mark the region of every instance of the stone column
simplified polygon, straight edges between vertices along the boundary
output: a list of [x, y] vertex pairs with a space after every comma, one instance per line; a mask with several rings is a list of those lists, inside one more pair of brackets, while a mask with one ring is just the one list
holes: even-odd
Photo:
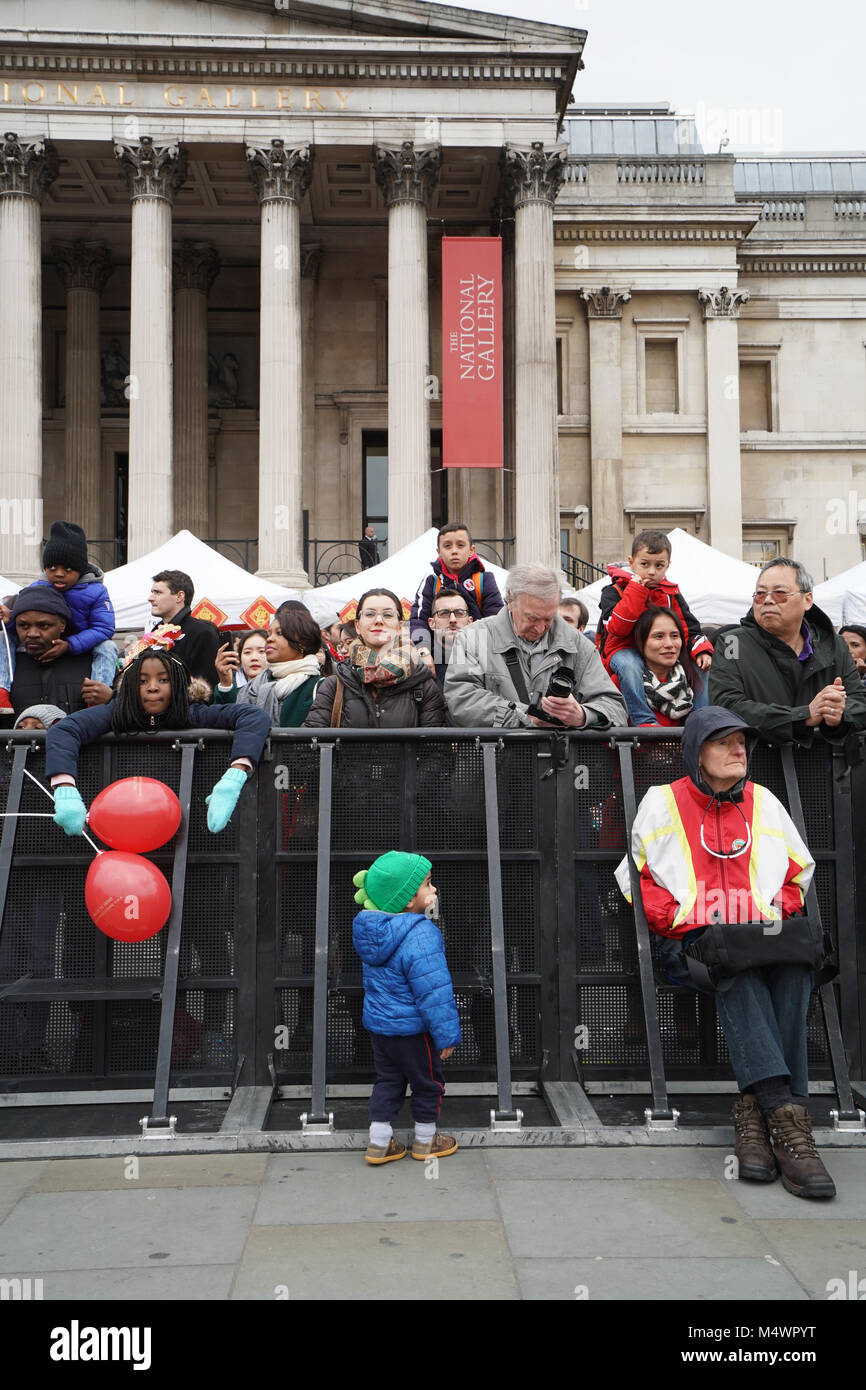
[[9, 132], [0, 139], [0, 415], [2, 474], [0, 485], [0, 574], [20, 585], [31, 581], [41, 568], [42, 516], [42, 322], [40, 201], [57, 174], [59, 161], [54, 147], [40, 140], [21, 139]]
[[515, 468], [516, 562], [540, 561], [560, 571], [559, 507], [553, 209], [565, 168], [565, 149], [546, 151], [541, 142], [533, 142], [529, 151], [507, 146], [503, 154], [504, 183], [515, 207]]
[[173, 455], [173, 533], [186, 528], [201, 539], [208, 538], [208, 396], [207, 295], [220, 267], [218, 254], [209, 243], [184, 240], [173, 256], [174, 288], [174, 359], [175, 365]]
[[166, 542], [173, 533], [172, 451], [173, 447], [172, 390], [172, 204], [186, 176], [187, 152], [178, 144], [158, 144], [145, 135], [137, 143], [115, 141], [115, 150], [132, 202], [129, 419], [129, 492], [128, 553], [130, 561]]
[[591, 510], [592, 558], [597, 565], [606, 565], [623, 559], [623, 481], [621, 339], [622, 304], [631, 298], [630, 291], [603, 287], [597, 290], [580, 290], [588, 316], [589, 340], [591, 489]]
[[89, 539], [103, 538], [102, 515], [103, 492], [101, 480], [100, 372], [99, 323], [100, 294], [113, 271], [111, 254], [103, 243], [76, 241], [69, 243], [55, 243], [51, 248], [67, 298], [65, 373], [65, 516], [80, 525]]
[[738, 558], [742, 558], [742, 502], [740, 446], [738, 335], [737, 324], [740, 305], [749, 299], [748, 291], [723, 288], [718, 290], [700, 289], [697, 296], [702, 305], [705, 324], [706, 391], [707, 397], [707, 505], [710, 545]]
[[312, 178], [312, 154], [308, 144], [291, 150], [282, 139], [273, 139], [268, 147], [247, 147], [249, 167], [261, 208], [260, 373], [260, 405], [258, 575], [290, 587], [307, 588], [309, 583], [303, 565], [302, 542], [303, 362], [301, 310], [300, 205]]
[[[315, 383], [317, 355], [316, 350], [316, 291], [323, 247], [319, 244], [308, 244], [301, 247], [302, 300], [303, 384], [302, 473], [302, 506], [321, 528], [319, 506], [319, 480], [315, 462]], [[334, 488], [334, 474], [322, 480], [326, 488]]]
[[431, 515], [429, 401], [426, 388], [429, 371], [429, 316], [427, 250], [427, 202], [441, 163], [440, 147], [416, 148], [413, 141], [404, 141], [399, 150], [373, 146], [373, 161], [376, 180], [383, 193], [388, 212], [388, 550], [391, 556], [430, 527]]

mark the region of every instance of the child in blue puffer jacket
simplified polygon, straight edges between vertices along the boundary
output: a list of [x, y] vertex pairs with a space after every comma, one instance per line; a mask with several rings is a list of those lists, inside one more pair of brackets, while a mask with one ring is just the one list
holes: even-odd
[[364, 1005], [362, 1021], [370, 1033], [377, 1076], [370, 1100], [370, 1133], [365, 1162], [376, 1165], [404, 1158], [408, 1148], [394, 1139], [392, 1126], [404, 1101], [407, 1082], [411, 1085], [411, 1110], [415, 1122], [412, 1159], [442, 1158], [456, 1152], [457, 1140], [436, 1130], [445, 1083], [440, 1062], [448, 1058], [461, 1040], [461, 1030], [441, 932], [430, 918], [437, 910], [437, 892], [431, 882], [432, 864], [421, 855], [393, 851], [378, 857], [371, 867], [354, 875], [355, 899], [363, 908], [353, 920], [353, 943], [363, 962]]

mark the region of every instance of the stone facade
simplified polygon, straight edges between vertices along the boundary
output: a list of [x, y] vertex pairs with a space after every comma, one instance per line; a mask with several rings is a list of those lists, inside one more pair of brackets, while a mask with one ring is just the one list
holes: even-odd
[[[681, 525], [732, 554], [796, 553], [820, 580], [861, 559], [859, 496], [866, 464], [866, 164], [848, 156], [745, 159], [703, 153], [691, 122], [664, 109], [570, 110], [585, 32], [478, 13], [403, 2], [381, 9], [341, 0], [305, 4], [302, 19], [249, 0], [230, 5], [168, 0], [90, 3], [91, 32], [69, 33], [66, 0], [17, 0], [13, 28], [0, 29], [0, 108], [6, 137], [0, 160], [0, 416], [4, 423], [0, 573], [22, 580], [38, 570], [38, 549], [13, 521], [42, 499], [45, 522], [66, 515], [110, 543], [124, 531], [131, 559], [186, 526], [271, 577], [306, 583], [304, 537], [358, 539], [368, 516], [387, 517], [391, 546], [403, 544], [437, 517], [443, 494], [434, 446], [442, 415], [435, 385], [441, 372], [441, 234], [504, 236], [506, 470], [448, 470], [447, 513], [465, 518], [478, 536], [515, 539], [507, 557], [557, 559], [560, 548], [600, 564], [622, 556], [642, 524]], [[387, 438], [392, 449], [385, 494], [378, 495], [370, 442]], [[107, 544], [100, 556], [108, 566], [123, 556]]]

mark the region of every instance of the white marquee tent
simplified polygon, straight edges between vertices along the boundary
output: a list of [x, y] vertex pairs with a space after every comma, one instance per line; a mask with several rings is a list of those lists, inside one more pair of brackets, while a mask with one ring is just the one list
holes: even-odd
[[[317, 620], [334, 611], [340, 612], [351, 599], [357, 600], [370, 588], [383, 587], [392, 590], [398, 598], [412, 600], [423, 577], [430, 572], [430, 564], [436, 557], [437, 529], [435, 526], [377, 565], [329, 585], [310, 590], [302, 597]], [[492, 572], [502, 591], [507, 571], [484, 560], [486, 569]]]
[[[737, 623], [750, 608], [757, 571], [755, 567], [712, 548], [678, 527], [668, 531], [672, 549], [671, 565], [667, 575], [678, 585], [694, 615], [700, 623], [717, 624]], [[600, 593], [609, 580], [601, 579], [577, 593], [590, 611], [589, 627], [594, 629], [598, 621]]]
[[205, 597], [228, 615], [226, 626], [242, 626], [240, 615], [257, 597], [263, 597], [276, 607], [285, 600], [301, 598], [299, 592], [267, 581], [245, 570], [214, 550], [187, 530], [181, 530], [168, 541], [148, 554], [106, 573], [104, 581], [115, 607], [117, 631], [140, 631], [153, 625], [148, 599], [153, 575], [164, 569], [180, 569], [191, 577], [195, 586], [194, 606]]
[[815, 587], [814, 595], [815, 604], [825, 612], [836, 627], [844, 623], [866, 624], [866, 560]]

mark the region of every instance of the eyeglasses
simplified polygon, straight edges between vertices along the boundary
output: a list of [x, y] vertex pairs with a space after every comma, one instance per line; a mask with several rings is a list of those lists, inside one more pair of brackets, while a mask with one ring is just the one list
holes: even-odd
[[364, 610], [358, 617], [367, 620], [372, 620], [379, 618], [388, 623], [396, 623], [402, 620], [402, 615], [397, 614], [394, 610], [379, 611], [371, 610]]
[[790, 597], [800, 594], [800, 590], [789, 590], [781, 588], [777, 588], [770, 591], [762, 590], [756, 590], [753, 595], [753, 602], [761, 606], [768, 598], [781, 605], [785, 604]]
[[455, 622], [464, 623], [469, 620], [469, 615], [465, 609], [451, 609], [445, 610], [441, 609], [432, 615], [434, 622], [455, 620]]

